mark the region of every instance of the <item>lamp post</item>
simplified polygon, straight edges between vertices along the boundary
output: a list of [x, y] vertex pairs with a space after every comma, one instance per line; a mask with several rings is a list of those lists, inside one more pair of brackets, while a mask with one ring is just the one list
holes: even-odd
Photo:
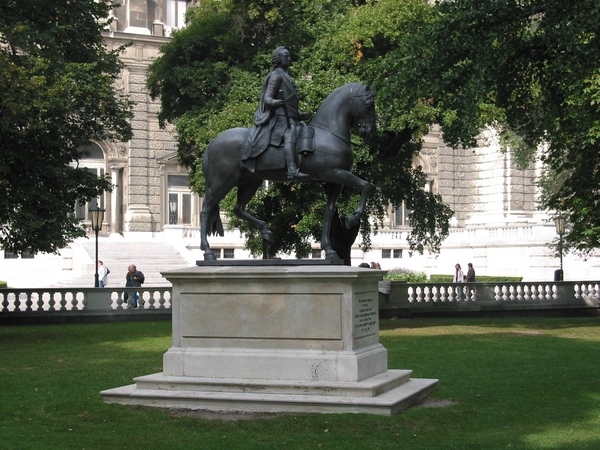
[[564, 216], [558, 216], [554, 219], [556, 231], [559, 235], [559, 249], [560, 265], [560, 269], [555, 272], [555, 281], [563, 281], [563, 234], [565, 230], [565, 220]]
[[91, 226], [95, 233], [95, 286], [93, 287], [99, 288], [98, 260], [98, 236], [99, 232], [102, 228], [103, 219], [105, 210], [100, 208], [97, 204], [96, 207], [89, 210], [91, 218]]

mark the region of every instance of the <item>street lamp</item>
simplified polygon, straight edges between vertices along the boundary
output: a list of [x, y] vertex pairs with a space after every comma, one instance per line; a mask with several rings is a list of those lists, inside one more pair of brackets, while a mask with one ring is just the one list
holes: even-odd
[[102, 228], [103, 219], [105, 210], [100, 208], [97, 204], [96, 207], [89, 210], [91, 219], [91, 226], [95, 233], [95, 287], [98, 288], [99, 286], [98, 261], [98, 236], [99, 232]]
[[169, 224], [173, 225], [177, 223], [177, 208], [178, 204], [176, 200], [170, 200], [169, 203]]
[[563, 281], [563, 234], [565, 230], [565, 216], [558, 216], [554, 219], [556, 231], [559, 235], [559, 249], [560, 265], [560, 269], [555, 271], [555, 277], [554, 281]]

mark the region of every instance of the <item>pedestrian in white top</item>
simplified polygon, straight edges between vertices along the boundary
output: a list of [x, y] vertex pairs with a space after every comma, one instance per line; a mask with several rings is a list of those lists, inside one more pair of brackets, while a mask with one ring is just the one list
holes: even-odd
[[107, 279], [109, 272], [108, 268], [104, 265], [102, 261], [98, 261], [98, 268], [99, 288], [103, 288], [107, 285], [108, 279]]

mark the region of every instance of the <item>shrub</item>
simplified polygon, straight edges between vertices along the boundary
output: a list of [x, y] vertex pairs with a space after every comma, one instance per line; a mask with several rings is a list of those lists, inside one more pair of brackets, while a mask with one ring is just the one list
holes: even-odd
[[418, 272], [403, 268], [395, 268], [390, 270], [387, 274], [384, 279], [394, 281], [403, 281], [411, 283], [422, 283], [427, 281], [427, 275], [422, 272]]
[[[476, 275], [476, 281], [479, 282], [491, 283], [514, 282], [521, 282], [523, 278], [522, 277], [506, 276], [484, 276]], [[432, 274], [429, 279], [429, 282], [434, 283], [452, 283], [453, 279], [453, 275], [439, 274]]]
[[7, 282], [3, 281], [0, 280], [0, 288], [7, 288]]

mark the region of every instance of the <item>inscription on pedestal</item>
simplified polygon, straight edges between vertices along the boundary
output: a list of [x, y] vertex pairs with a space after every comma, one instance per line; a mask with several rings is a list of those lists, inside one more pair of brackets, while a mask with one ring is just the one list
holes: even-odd
[[378, 332], [378, 312], [376, 303], [372, 297], [362, 298], [357, 299], [357, 306], [354, 311], [353, 323], [354, 329], [354, 337], [358, 338], [374, 334]]

